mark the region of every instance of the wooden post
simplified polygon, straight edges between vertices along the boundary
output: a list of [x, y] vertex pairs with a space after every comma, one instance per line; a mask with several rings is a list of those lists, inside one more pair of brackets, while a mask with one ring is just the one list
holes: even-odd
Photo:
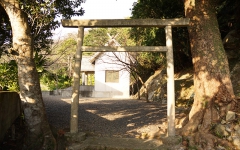
[[88, 72], [86, 72], [85, 79], [85, 85], [88, 85]]
[[85, 72], [82, 72], [82, 85], [86, 85], [86, 84], [85, 81], [86, 83], [85, 78]]
[[70, 133], [77, 133], [78, 131], [78, 114], [79, 100], [79, 96], [80, 78], [81, 67], [82, 53], [81, 46], [83, 45], [84, 29], [83, 27], [79, 27], [78, 30], [77, 47], [75, 57], [74, 71], [73, 76], [74, 80], [73, 83], [73, 87], [71, 103], [71, 112], [70, 129]]
[[167, 59], [167, 112], [168, 130], [168, 136], [175, 136], [175, 92], [174, 75], [174, 65], [173, 54], [172, 37], [172, 29], [170, 25], [165, 27], [166, 39], [166, 43], [167, 51], [166, 55]]

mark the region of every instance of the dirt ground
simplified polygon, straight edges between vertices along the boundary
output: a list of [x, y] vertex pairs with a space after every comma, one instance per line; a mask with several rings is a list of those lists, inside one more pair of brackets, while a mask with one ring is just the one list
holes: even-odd
[[[167, 124], [166, 125], [167, 110], [166, 105], [162, 105], [161, 103], [157, 102], [146, 103], [146, 100], [122, 99], [96, 98], [80, 98], [79, 103], [79, 132], [86, 133], [87, 139], [80, 144], [78, 142], [74, 149], [123, 149], [169, 149], [169, 147], [165, 147], [163, 140], [166, 136]], [[63, 134], [69, 132], [71, 102], [70, 98], [63, 98], [59, 96], [44, 96], [44, 100], [49, 123], [57, 129], [57, 132], [61, 132]], [[168, 143], [174, 143], [170, 147], [174, 147], [171, 149], [184, 149], [181, 145], [181, 139], [178, 137], [169, 140], [164, 140]], [[180, 117], [177, 112], [176, 118]]]
[[[166, 105], [156, 102], [147, 103], [143, 100], [125, 99], [118, 99], [100, 98], [96, 99], [90, 98], [80, 98], [79, 103], [79, 132], [86, 133], [86, 138], [83, 142], [73, 143], [75, 144], [70, 143], [70, 147], [76, 147], [74, 149], [92, 149], [96, 150], [109, 149], [169, 149], [169, 146], [165, 147], [161, 138], [165, 137], [167, 128], [166, 122], [167, 112]], [[66, 138], [61, 138], [61, 136], [69, 132], [70, 121], [71, 103], [70, 98], [63, 98], [60, 96], [43, 96], [48, 120], [53, 129], [55, 136], [60, 144], [58, 146], [58, 150], [65, 150], [65, 146], [69, 146], [69, 142], [66, 142]], [[11, 129], [5, 140], [0, 146], [0, 150], [20, 150], [23, 142], [25, 131], [24, 127], [21, 125], [22, 123], [18, 121], [16, 124], [16, 139], [11, 139]], [[179, 137], [175, 141], [170, 138], [170, 143], [173, 142], [173, 149], [183, 149], [180, 142]], [[179, 116], [177, 112], [176, 119]]]
[[[167, 113], [166, 106], [161, 104], [157, 102], [147, 103], [142, 100], [125, 99], [93, 98], [80, 98], [79, 105], [79, 131], [99, 136], [110, 137], [143, 138], [146, 136], [145, 138], [148, 138], [148, 136], [152, 136], [162, 130], [165, 131], [166, 129], [166, 125], [162, 123], [165, 122]], [[62, 98], [59, 96], [44, 96], [44, 101], [46, 109], [48, 119], [50, 124], [59, 130], [69, 131], [70, 122], [71, 102], [70, 98]]]

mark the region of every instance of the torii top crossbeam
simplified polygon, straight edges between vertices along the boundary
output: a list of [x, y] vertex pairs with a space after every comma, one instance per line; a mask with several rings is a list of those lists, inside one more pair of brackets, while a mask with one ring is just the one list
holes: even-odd
[[169, 26], [169, 25], [173, 27], [186, 27], [189, 23], [189, 18], [178, 18], [174, 19], [109, 19], [91, 20], [75, 20], [65, 19], [61, 20], [63, 28], [64, 27], [68, 27], [75, 28], [82, 27], [89, 28], [108, 27], [162, 27]]

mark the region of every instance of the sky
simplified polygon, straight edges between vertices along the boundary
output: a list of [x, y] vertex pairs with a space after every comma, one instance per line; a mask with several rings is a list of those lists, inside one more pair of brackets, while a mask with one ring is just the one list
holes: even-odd
[[[138, 0], [85, 0], [85, 3], [82, 4], [82, 6], [85, 11], [84, 16], [74, 17], [71, 19], [123, 19], [131, 16], [131, 10], [129, 10], [133, 7], [133, 3], [137, 1]], [[54, 38], [58, 37], [62, 37], [68, 34], [69, 33], [77, 33], [77, 28], [64, 28], [61, 26], [56, 30], [54, 32]]]

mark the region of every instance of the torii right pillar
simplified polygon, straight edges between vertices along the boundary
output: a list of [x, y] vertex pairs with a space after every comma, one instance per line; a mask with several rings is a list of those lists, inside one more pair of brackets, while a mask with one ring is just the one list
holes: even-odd
[[172, 35], [172, 27], [169, 25], [165, 27], [166, 39], [166, 43], [167, 51], [166, 55], [167, 59], [167, 113], [168, 131], [167, 136], [175, 136], [175, 92], [174, 75], [174, 65], [173, 52]]

